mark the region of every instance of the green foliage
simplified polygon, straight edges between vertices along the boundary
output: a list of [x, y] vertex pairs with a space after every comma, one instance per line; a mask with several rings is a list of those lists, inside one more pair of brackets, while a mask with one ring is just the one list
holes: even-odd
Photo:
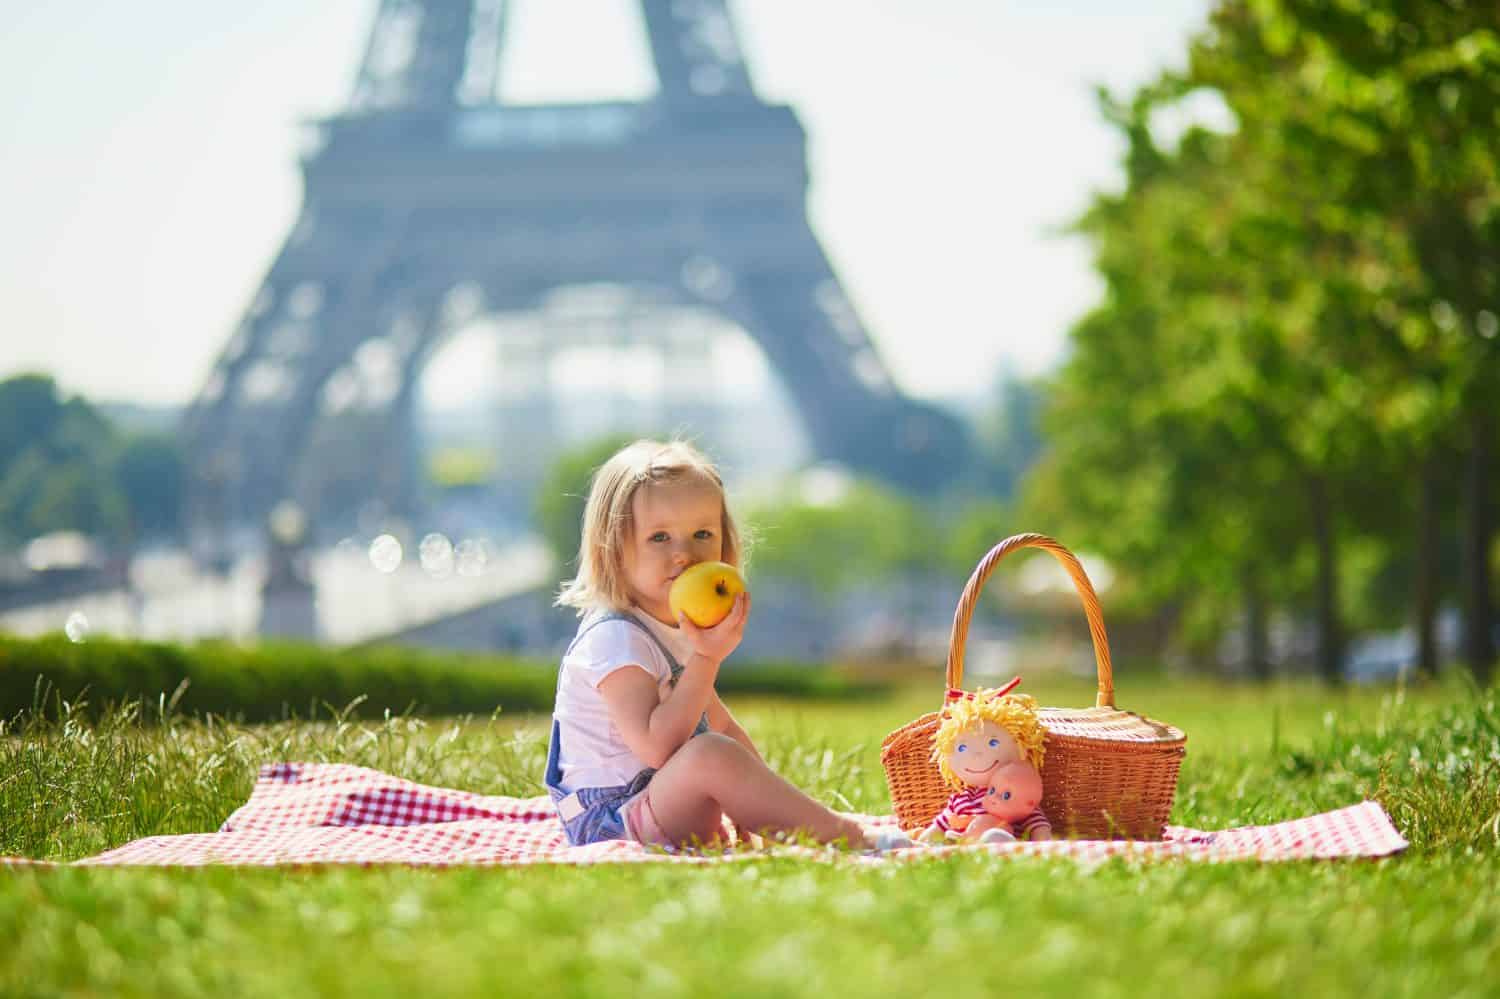
[[537, 491], [534, 508], [534, 522], [559, 566], [576, 568], [580, 545], [582, 519], [593, 474], [613, 455], [636, 438], [632, 435], [614, 434], [575, 447], [559, 455]]
[[[1492, 5], [1224, 0], [1192, 47], [1186, 72], [1165, 74], [1124, 101], [1102, 96], [1102, 111], [1126, 141], [1126, 188], [1096, 197], [1078, 228], [1092, 240], [1107, 296], [1073, 328], [1071, 357], [1051, 384], [1045, 426], [1050, 451], [1026, 486], [1027, 522], [1053, 521], [1070, 543], [1105, 554], [1156, 606], [1183, 605], [1182, 621], [1231, 623], [1241, 602], [1318, 609], [1325, 671], [1335, 675], [1343, 621], [1375, 619], [1371, 578], [1389, 578], [1392, 566], [1414, 573], [1417, 468], [1432, 477], [1500, 425], [1500, 319], [1500, 151], [1490, 139], [1500, 107], [1500, 19]], [[1202, 91], [1219, 95], [1236, 124], [1227, 134], [1193, 127], [1171, 148], [1157, 136], [1158, 112]], [[1480, 524], [1465, 544], [1487, 554], [1491, 534]], [[1456, 490], [1447, 490], [1448, 513], [1426, 514], [1453, 524]], [[1349, 586], [1350, 551], [1359, 576]]]
[[51, 437], [61, 415], [61, 403], [57, 396], [55, 383], [50, 377], [36, 374], [27, 374], [0, 381], [0, 450], [0, 468], [7, 468], [25, 452]]
[[1043, 449], [1041, 421], [1045, 397], [1045, 385], [1040, 379], [1026, 379], [1004, 374], [996, 387], [994, 408], [981, 420], [977, 436], [983, 464], [982, 488], [986, 494], [1008, 501], [1015, 495], [1027, 472], [1038, 459]]
[[[350, 716], [378, 716], [386, 711], [444, 714], [551, 710], [555, 693], [556, 663], [506, 657], [443, 653], [388, 646], [335, 649], [292, 643], [267, 643], [248, 648], [219, 642], [181, 645], [97, 639], [75, 644], [60, 635], [30, 640], [0, 635], [0, 719], [23, 712], [58, 711], [61, 704], [85, 699], [96, 713], [112, 703], [138, 699], [152, 706], [172, 701], [179, 710], [256, 721], [321, 714], [326, 708], [355, 704]], [[807, 664], [734, 663], [719, 676], [720, 690], [815, 697], [863, 696], [875, 687]]]
[[74, 530], [118, 542], [145, 534], [170, 534], [179, 528], [183, 488], [182, 458], [174, 438], [163, 435], [122, 436], [111, 423], [82, 398], [63, 399], [50, 376], [23, 375], [0, 381], [0, 479], [0, 543], [17, 543], [51, 531]]
[[493, 455], [486, 449], [475, 447], [448, 446], [436, 450], [429, 459], [428, 478], [439, 489], [458, 489], [481, 486], [491, 480], [495, 472]]
[[972, 497], [961, 503], [922, 502], [870, 480], [854, 480], [837, 496], [812, 501], [795, 489], [762, 498], [748, 507], [746, 518], [755, 539], [751, 569], [758, 574], [806, 582], [827, 597], [866, 585], [900, 583], [925, 576], [963, 581], [987, 551], [1003, 538], [1032, 528], [1018, 518], [1013, 505], [999, 501]]
[[22, 375], [0, 382], [0, 472], [0, 540], [20, 541], [39, 534], [67, 529], [112, 536], [121, 535], [127, 524], [127, 506], [114, 479], [112, 465], [117, 444], [112, 427], [82, 399], [62, 400], [49, 376]]
[[744, 516], [756, 540], [753, 555], [753, 570], [782, 578], [804, 580], [828, 595], [856, 585], [936, 568], [941, 558], [940, 536], [935, 520], [918, 502], [874, 482], [861, 480], [852, 482], [841, 494], [826, 501], [812, 502], [793, 492], [762, 500], [749, 508]]
[[116, 478], [130, 514], [133, 532], [137, 535], [171, 535], [180, 528], [184, 490], [184, 465], [180, 446], [175, 437], [161, 434], [144, 434], [125, 441], [116, 463]]
[[434, 654], [390, 647], [341, 650], [289, 643], [244, 647], [223, 643], [203, 643], [193, 646], [97, 639], [75, 644], [60, 635], [32, 640], [0, 637], [0, 717], [85, 696], [94, 706], [127, 699], [176, 699], [182, 711], [258, 720], [320, 713], [326, 705], [344, 705], [364, 697], [358, 712], [369, 714], [410, 710], [449, 713], [550, 708], [555, 686], [555, 669], [543, 663]]
[[978, 500], [956, 511], [947, 519], [941, 549], [944, 572], [957, 580], [966, 579], [986, 553], [999, 542], [1012, 535], [1040, 528], [1019, 522], [1013, 507], [1002, 502]]

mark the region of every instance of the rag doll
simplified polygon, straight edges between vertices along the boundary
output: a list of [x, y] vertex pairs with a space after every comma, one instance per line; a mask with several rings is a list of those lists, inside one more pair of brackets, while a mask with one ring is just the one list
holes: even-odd
[[1050, 839], [1051, 825], [1038, 807], [1042, 794], [1043, 732], [1034, 697], [1010, 693], [1019, 682], [1019, 677], [999, 689], [982, 689], [971, 694], [951, 690], [933, 739], [934, 757], [944, 779], [954, 790], [943, 809], [919, 837], [924, 843], [961, 842], [1004, 842], [1026, 835], [1035, 840]]

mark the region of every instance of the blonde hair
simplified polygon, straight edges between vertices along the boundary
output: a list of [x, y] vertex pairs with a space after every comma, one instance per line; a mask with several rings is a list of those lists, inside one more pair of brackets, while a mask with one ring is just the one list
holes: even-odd
[[1012, 693], [1000, 695], [995, 689], [982, 689], [949, 704], [943, 709], [939, 726], [933, 736], [933, 755], [944, 780], [953, 788], [961, 788], [967, 785], [951, 768], [949, 759], [960, 736], [987, 721], [997, 724], [1014, 738], [1027, 761], [1040, 772], [1043, 763], [1045, 732], [1040, 722], [1036, 700], [1029, 695]]
[[668, 441], [638, 440], [621, 449], [596, 470], [592, 478], [583, 518], [577, 575], [563, 584], [555, 604], [574, 607], [580, 615], [598, 606], [625, 611], [631, 602], [623, 571], [624, 550], [634, 528], [633, 499], [640, 487], [695, 481], [715, 488], [721, 500], [722, 561], [739, 567], [742, 555], [741, 534], [729, 510], [722, 479], [713, 462], [687, 440]]

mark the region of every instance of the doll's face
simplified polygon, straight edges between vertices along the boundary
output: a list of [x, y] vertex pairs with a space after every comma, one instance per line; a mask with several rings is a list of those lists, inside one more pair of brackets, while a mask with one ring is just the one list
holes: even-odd
[[1007, 822], [1016, 822], [1022, 820], [1036, 808], [1042, 796], [1042, 781], [1035, 768], [1023, 761], [1006, 764], [997, 768], [992, 774], [987, 792], [983, 799], [983, 807], [988, 814]]
[[948, 758], [949, 765], [962, 781], [969, 786], [983, 786], [989, 783], [994, 772], [1004, 765], [1022, 760], [1022, 754], [1015, 740], [1005, 729], [993, 722], [985, 720], [977, 729], [972, 728], [960, 734]]

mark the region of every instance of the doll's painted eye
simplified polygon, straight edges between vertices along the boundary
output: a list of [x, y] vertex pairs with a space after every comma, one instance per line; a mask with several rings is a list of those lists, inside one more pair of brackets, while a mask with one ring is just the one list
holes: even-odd
[[989, 748], [998, 748], [999, 742], [997, 738], [993, 738], [989, 740]]
[[966, 744], [958, 744], [956, 751], [960, 753], [965, 752], [967, 748]]
[[989, 788], [986, 793], [988, 795], [993, 795], [996, 793], [994, 788]]
[[1010, 800], [1012, 796], [1012, 792], [1008, 790], [1002, 793], [1002, 800]]

